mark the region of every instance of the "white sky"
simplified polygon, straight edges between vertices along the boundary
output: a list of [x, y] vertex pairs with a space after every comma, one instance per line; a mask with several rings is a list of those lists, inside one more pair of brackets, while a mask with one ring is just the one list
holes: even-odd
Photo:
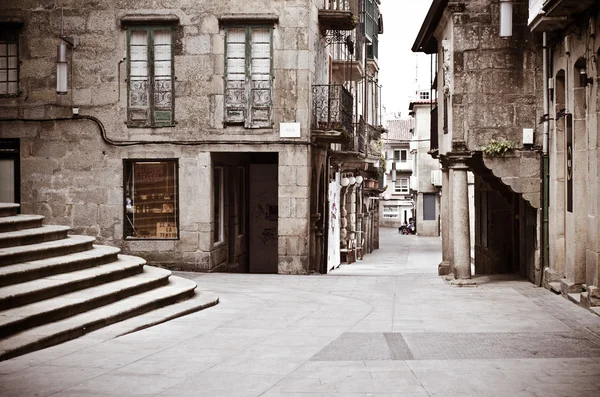
[[419, 63], [418, 74], [418, 84], [421, 89], [428, 89], [430, 76], [430, 57], [420, 52], [418, 56], [410, 50], [433, 0], [382, 0], [380, 9], [383, 16], [384, 34], [379, 36], [379, 82], [382, 86], [382, 101], [390, 118], [395, 112], [401, 112], [402, 117], [407, 117], [409, 103], [417, 88], [416, 82], [417, 78], [417, 58]]

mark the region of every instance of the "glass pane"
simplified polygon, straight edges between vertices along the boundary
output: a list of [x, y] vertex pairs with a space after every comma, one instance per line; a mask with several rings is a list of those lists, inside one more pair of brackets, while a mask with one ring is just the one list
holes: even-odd
[[270, 30], [268, 29], [253, 29], [252, 32], [252, 40], [253, 44], [256, 43], [269, 43], [270, 41]]
[[158, 30], [154, 32], [154, 42], [155, 46], [158, 45], [171, 45], [171, 31], [169, 30]]
[[155, 61], [154, 66], [155, 76], [170, 76], [171, 74], [171, 62], [170, 60], [168, 61]]
[[171, 47], [170, 45], [166, 46], [163, 45], [159, 46], [155, 46], [155, 52], [154, 59], [157, 60], [170, 60], [171, 58]]
[[130, 36], [130, 44], [133, 46], [138, 45], [142, 45], [146, 46], [147, 44], [147, 32], [145, 31], [131, 31]]
[[130, 51], [130, 55], [131, 61], [147, 61], [147, 46], [143, 45], [138, 45], [140, 46], [131, 46]]
[[0, 45], [0, 56], [6, 56], [7, 54], [7, 44], [3, 43], [1, 44]]
[[14, 82], [17, 81], [18, 75], [17, 70], [16, 70], [13, 69], [8, 71], [8, 81]]
[[6, 82], [8, 79], [8, 74], [7, 70], [0, 70], [0, 82]]
[[11, 56], [17, 56], [17, 44], [15, 43], [13, 44], [8, 44], [8, 55]]
[[147, 63], [146, 61], [132, 61], [130, 67], [130, 72], [131, 76], [144, 76], [142, 77], [148, 76]]
[[227, 57], [230, 58], [245, 58], [245, 44], [243, 43], [228, 43], [227, 48]]
[[4, 83], [0, 82], [0, 94], [8, 94], [8, 87], [7, 83]]
[[9, 83], [8, 84], [8, 94], [17, 94], [18, 92], [18, 86], [17, 82], [11, 82]]
[[270, 58], [270, 44], [266, 43], [253, 43], [252, 48], [252, 57], [255, 58]]
[[227, 42], [230, 43], [245, 43], [245, 29], [229, 29], [227, 32]]
[[14, 189], [15, 185], [14, 164], [14, 160], [7, 159], [5, 160], [0, 160], [0, 202], [10, 203], [14, 202], [15, 198], [15, 193]]
[[8, 67], [16, 69], [18, 64], [17, 57], [9, 57], [8, 60]]
[[0, 69], [6, 69], [8, 66], [8, 62], [6, 57], [0, 57]]
[[175, 161], [149, 161], [127, 162], [125, 172], [125, 201], [124, 205], [126, 217], [125, 234], [126, 238], [144, 238], [173, 239], [178, 237], [177, 214], [177, 184], [176, 165]]

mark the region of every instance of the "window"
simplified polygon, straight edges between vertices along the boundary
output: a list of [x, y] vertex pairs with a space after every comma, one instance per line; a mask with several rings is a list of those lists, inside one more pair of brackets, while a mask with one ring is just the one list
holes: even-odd
[[245, 211], [246, 191], [245, 172], [245, 168], [241, 167], [238, 167], [238, 187], [237, 198], [238, 236], [245, 234]]
[[174, 100], [173, 47], [173, 30], [169, 27], [129, 27], [128, 32], [128, 125], [132, 127], [165, 127], [174, 125]]
[[383, 210], [383, 217], [386, 218], [397, 218], [399, 217], [400, 207], [398, 206], [384, 205]]
[[216, 243], [223, 241], [224, 237], [224, 205], [223, 201], [224, 197], [223, 192], [223, 167], [215, 167], [213, 173], [213, 216], [214, 228], [213, 241]]
[[178, 239], [178, 198], [177, 175], [178, 165], [177, 160], [124, 160], [125, 177], [124, 181], [125, 191], [124, 198], [125, 216], [124, 235], [126, 239], [132, 238], [149, 239]]
[[271, 64], [271, 51], [272, 29], [263, 27], [246, 27], [244, 28], [227, 28], [226, 33], [225, 114], [225, 123], [243, 125], [247, 128], [263, 128], [271, 126], [271, 109], [272, 105], [271, 92], [272, 87]]
[[423, 193], [423, 220], [437, 220], [436, 213], [436, 194], [428, 193]]
[[395, 186], [395, 193], [401, 193], [405, 194], [409, 193], [409, 182], [408, 178], [400, 178], [396, 181]]
[[407, 160], [407, 150], [394, 150], [394, 160], [397, 161], [406, 162]]
[[17, 96], [19, 93], [18, 83], [19, 79], [19, 71], [18, 67], [19, 63], [18, 44], [18, 34], [16, 29], [8, 29], [4, 30], [0, 25], [0, 96]]
[[418, 94], [418, 99], [421, 100], [429, 100], [430, 98], [430, 93], [427, 91], [419, 91]]

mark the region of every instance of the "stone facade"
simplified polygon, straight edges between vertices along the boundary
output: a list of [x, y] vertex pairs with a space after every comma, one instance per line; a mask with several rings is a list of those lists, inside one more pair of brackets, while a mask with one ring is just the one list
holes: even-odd
[[[582, 1], [573, 6], [564, 1], [553, 1], [530, 9], [529, 26], [534, 32], [547, 37], [548, 49], [547, 75], [550, 82], [547, 93], [549, 142], [548, 147], [549, 170], [548, 191], [548, 258], [545, 279], [546, 285], [585, 305], [600, 306], [600, 295], [597, 290], [600, 283], [599, 267], [600, 247], [599, 163], [598, 117], [600, 92], [598, 86], [599, 73], [596, 60], [600, 50], [600, 39], [597, 34], [600, 18], [597, 2]], [[543, 89], [538, 91], [540, 99], [545, 97]]]
[[[539, 215], [541, 149], [542, 130], [537, 127], [542, 111], [537, 89], [541, 84], [540, 64], [536, 38], [527, 27], [527, 4], [522, 1], [513, 1], [513, 37], [499, 37], [499, 0], [478, 0], [466, 2], [434, 0], [412, 50], [437, 55], [437, 118], [432, 136], [436, 135], [438, 146], [431, 148], [434, 156], [440, 159], [444, 176], [443, 194], [448, 193], [449, 201], [442, 205], [442, 226], [449, 228], [441, 234], [448, 240], [440, 273], [453, 272], [457, 278], [471, 278], [470, 250], [475, 249], [475, 273], [517, 272], [538, 283], [542, 275], [538, 240], [541, 223]], [[468, 197], [468, 170], [475, 174], [475, 237], [471, 236]], [[512, 149], [503, 157], [488, 150], [493, 141], [508, 141]], [[533, 128], [535, 145], [523, 144], [523, 128]], [[512, 223], [504, 225], [508, 230], [494, 227], [499, 219], [515, 219]]]
[[[275, 269], [278, 273], [305, 274], [312, 270], [319, 271], [311, 261], [311, 211], [312, 184], [328, 186], [329, 168], [326, 147], [311, 147], [313, 84], [328, 84], [328, 48], [318, 14], [324, 3], [320, 0], [250, 1], [219, 2], [182, 0], [162, 5], [136, 0], [107, 2], [61, 2], [62, 9], [54, 3], [39, 7], [38, 2], [0, 2], [0, 31], [16, 32], [18, 44], [18, 95], [0, 96], [0, 139], [19, 139], [20, 200], [23, 213], [42, 213], [50, 223], [71, 225], [75, 232], [96, 236], [100, 243], [118, 246], [125, 252], [140, 255], [152, 263], [179, 269], [198, 271], [252, 271], [250, 257], [262, 250], [248, 236], [261, 231], [252, 229], [252, 197], [246, 197], [243, 207], [235, 207], [247, 188], [253, 164], [270, 164], [278, 169], [270, 187], [276, 198]], [[126, 237], [124, 160], [177, 160], [177, 239], [131, 239]], [[172, 83], [171, 121], [168, 126], [132, 127], [129, 101], [133, 101], [131, 80], [133, 41], [128, 32], [146, 27], [172, 29]], [[226, 65], [228, 28], [265, 27], [271, 36], [269, 53], [270, 103], [268, 109], [249, 109], [244, 123], [230, 122]], [[61, 41], [61, 25], [65, 36], [78, 38], [77, 47], [68, 46], [68, 95], [56, 95], [56, 47]], [[279, 123], [299, 123], [299, 134], [284, 135]], [[255, 118], [268, 113], [265, 126], [248, 125], [250, 111]], [[215, 192], [215, 168], [222, 169], [222, 191]], [[221, 221], [215, 218], [217, 195], [221, 194]], [[323, 176], [316, 181], [311, 177], [313, 165], [319, 167]], [[159, 48], [152, 48], [150, 65], [159, 60]], [[326, 194], [316, 197], [324, 214]], [[236, 174], [238, 167], [245, 170], [246, 180]], [[155, 93], [152, 104], [158, 109], [159, 97]], [[157, 46], [159, 34], [154, 31], [151, 36]], [[156, 112], [154, 123], [164, 116]]]

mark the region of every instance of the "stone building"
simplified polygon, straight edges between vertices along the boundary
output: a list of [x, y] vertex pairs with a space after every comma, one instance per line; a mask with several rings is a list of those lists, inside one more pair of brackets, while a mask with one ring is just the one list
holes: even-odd
[[[76, 232], [95, 236], [102, 243], [117, 246], [125, 252], [142, 256], [152, 263], [187, 270], [307, 274], [327, 271], [327, 229], [330, 225], [329, 188], [343, 170], [366, 175], [376, 162], [360, 161], [362, 168], [331, 161], [335, 143], [357, 139], [357, 125], [363, 122], [375, 129], [371, 140], [377, 141], [376, 78], [378, 67], [374, 54], [381, 25], [377, 0], [228, 1], [177, 1], [157, 4], [136, 0], [113, 2], [64, 2], [40, 6], [35, 2], [0, 1], [0, 124], [2, 180], [2, 200], [20, 202], [23, 213], [45, 214], [47, 222], [68, 225]], [[342, 72], [358, 69], [362, 76]], [[364, 56], [357, 59], [358, 46]]]
[[543, 101], [545, 109], [542, 120], [547, 135], [544, 145], [548, 178], [544, 180], [546, 197], [543, 203], [549, 228], [544, 233], [545, 262], [545, 283], [551, 288], [586, 306], [600, 306], [600, 294], [598, 290], [600, 283], [600, 247], [599, 156], [598, 119], [600, 92], [600, 70], [597, 63], [600, 52], [600, 39], [597, 32], [600, 28], [600, 7], [597, 1], [584, 0], [576, 1], [553, 0], [549, 1], [529, 0], [529, 28], [543, 39], [537, 47], [543, 58], [543, 69], [544, 85], [537, 88], [538, 99]]
[[[414, 162], [413, 167], [413, 174], [410, 181], [410, 186], [414, 199], [415, 216], [417, 227], [417, 235], [424, 236], [440, 236], [440, 197], [442, 176], [439, 161], [430, 156], [429, 152], [430, 148], [431, 114], [436, 104], [429, 99], [419, 99], [410, 103], [409, 107], [410, 115], [414, 118], [413, 136], [410, 146]], [[429, 98], [430, 91], [418, 92], [419, 98]]]
[[[511, 12], [507, 13], [506, 1], [494, 0], [453, 1], [434, 0], [413, 45], [413, 51], [434, 55], [435, 70], [432, 78], [437, 106], [432, 113], [431, 151], [442, 165], [442, 201], [441, 206], [443, 253], [440, 274], [453, 273], [459, 284], [471, 278], [471, 247], [474, 252], [475, 274], [518, 273], [539, 284], [542, 274], [540, 255], [540, 173], [542, 154], [540, 148], [542, 130], [538, 126], [543, 107], [538, 94], [542, 81], [537, 37], [527, 27], [527, 5], [525, 1], [508, 1]], [[471, 243], [467, 171], [472, 171], [475, 177], [474, 237]], [[510, 15], [510, 32], [499, 26]]]
[[414, 161], [410, 148], [410, 143], [413, 137], [414, 120], [410, 118], [398, 119], [388, 120], [386, 124], [386, 135], [383, 141], [383, 149], [385, 157], [386, 169], [384, 176], [384, 189], [380, 212], [380, 225], [386, 227], [399, 227], [404, 224], [408, 224], [410, 219], [415, 217], [413, 197], [411, 191], [410, 179], [413, 174]]

